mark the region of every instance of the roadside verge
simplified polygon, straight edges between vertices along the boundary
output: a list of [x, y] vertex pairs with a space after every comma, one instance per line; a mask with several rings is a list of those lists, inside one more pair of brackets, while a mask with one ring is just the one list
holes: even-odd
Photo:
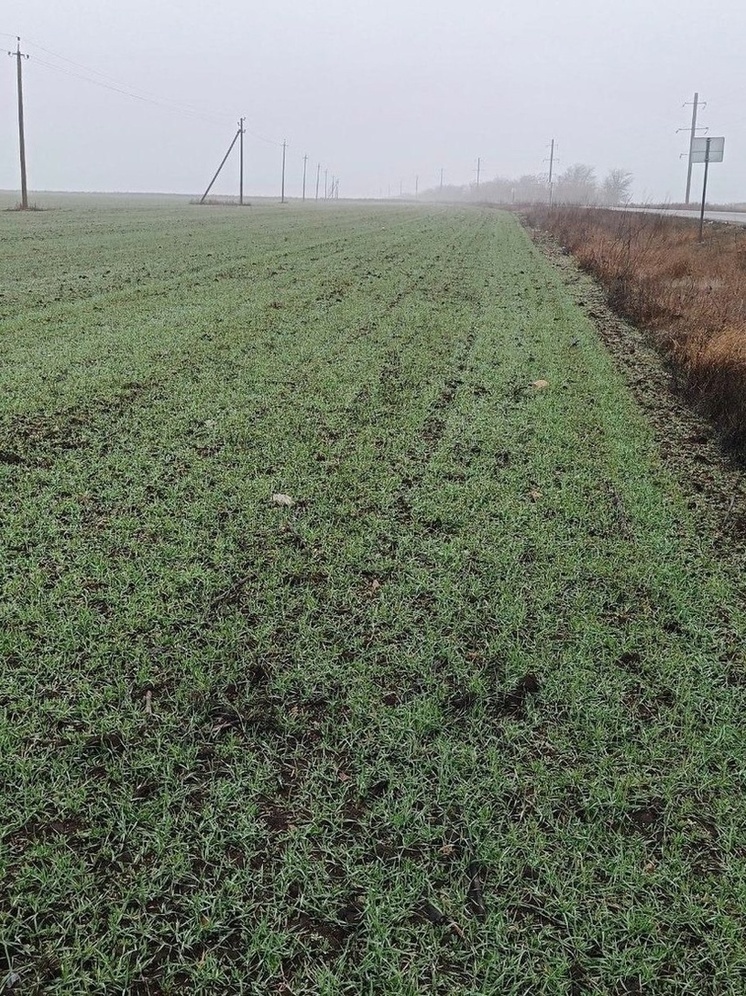
[[585, 272], [556, 236], [531, 224], [531, 220], [524, 215], [521, 219], [536, 248], [560, 275], [574, 301], [595, 325], [601, 339], [624, 377], [633, 396], [648, 417], [661, 457], [676, 475], [692, 510], [708, 525], [717, 547], [724, 556], [740, 559], [746, 549], [746, 460], [743, 452], [724, 446], [717, 426], [689, 404], [674, 366], [661, 355], [654, 334], [621, 318], [610, 306], [606, 291], [597, 279]]

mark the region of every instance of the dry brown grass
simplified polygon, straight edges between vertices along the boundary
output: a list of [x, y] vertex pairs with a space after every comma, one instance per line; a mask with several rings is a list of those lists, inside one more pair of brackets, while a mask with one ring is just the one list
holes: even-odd
[[654, 333], [661, 350], [668, 356], [684, 387], [698, 407], [715, 419], [734, 442], [746, 443], [746, 229], [721, 225], [708, 226], [704, 243], [698, 243], [698, 224], [694, 221], [651, 214], [579, 208], [535, 208], [527, 214], [530, 224], [552, 232], [585, 269], [604, 283], [612, 308]]

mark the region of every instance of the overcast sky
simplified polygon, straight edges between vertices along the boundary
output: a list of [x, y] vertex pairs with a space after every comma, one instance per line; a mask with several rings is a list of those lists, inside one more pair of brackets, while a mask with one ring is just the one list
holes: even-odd
[[[744, 67], [746, 4], [741, 0], [423, 0], [212, 0], [132, 0], [116, 5], [98, 0], [6, 0], [0, 9], [0, 45], [11, 49], [16, 33], [32, 58], [24, 64], [29, 180], [31, 189], [202, 192], [225, 152], [241, 115], [247, 116], [247, 191], [267, 195], [279, 193], [282, 139], [288, 138], [288, 192], [299, 195], [304, 153], [309, 155], [309, 188], [313, 187], [317, 162], [341, 179], [342, 196], [371, 196], [413, 189], [417, 174], [421, 189], [436, 184], [441, 166], [449, 183], [469, 183], [481, 155], [483, 178], [545, 172], [550, 138], [558, 140], [559, 170], [578, 162], [593, 164], [599, 174], [618, 166], [634, 172], [636, 198], [683, 199], [687, 137], [675, 131], [690, 124], [691, 109], [681, 106], [697, 89], [708, 104], [700, 119], [711, 135], [726, 135], [725, 162], [711, 168], [711, 200], [746, 200], [746, 71]], [[4, 56], [0, 65], [0, 188], [18, 188], [15, 62]], [[80, 78], [94, 72], [162, 101], [139, 100]], [[237, 189], [237, 159], [220, 183], [223, 193]], [[203, 115], [168, 104], [185, 103]]]

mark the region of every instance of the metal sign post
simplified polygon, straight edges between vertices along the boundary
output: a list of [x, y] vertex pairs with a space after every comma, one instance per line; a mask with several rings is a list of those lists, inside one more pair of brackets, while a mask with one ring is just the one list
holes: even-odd
[[700, 138], [694, 138], [692, 142], [691, 161], [695, 163], [703, 162], [705, 166], [699, 228], [699, 241], [703, 242], [703, 231], [709, 166], [711, 162], [722, 162], [724, 157], [724, 137], [705, 137]]
[[699, 232], [699, 242], [703, 242], [703, 232], [707, 185], [710, 157], [710, 147], [711, 139], [706, 139], [705, 164], [702, 199], [701, 206]]

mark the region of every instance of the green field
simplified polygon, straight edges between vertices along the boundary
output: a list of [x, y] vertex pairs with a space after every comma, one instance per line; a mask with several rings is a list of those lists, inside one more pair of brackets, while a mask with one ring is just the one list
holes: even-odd
[[273, 994], [289, 996], [557, 996], [563, 994], [738, 996], [746, 992], [743, 587], [700, 529], [675, 478], [661, 463], [649, 428], [587, 319], [513, 218], [490, 211], [396, 207], [202, 209], [182, 203], [75, 202], [43, 213], [0, 213], [0, 479], [2, 490], [0, 541], [0, 992], [31, 994]]

